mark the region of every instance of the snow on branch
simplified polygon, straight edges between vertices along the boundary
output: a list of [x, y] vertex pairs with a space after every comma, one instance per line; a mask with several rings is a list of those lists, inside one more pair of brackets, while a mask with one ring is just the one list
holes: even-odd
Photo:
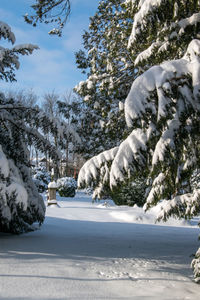
[[141, 0], [138, 6], [139, 6], [139, 11], [135, 14], [134, 19], [132, 30], [129, 40], [128, 44], [128, 48], [130, 48], [135, 41], [137, 35], [140, 34], [142, 28], [143, 29], [145, 25], [146, 27], [146, 23], [145, 19], [147, 15], [148, 15], [154, 10], [161, 5], [162, 2], [164, 2], [164, 0]]
[[[200, 50], [200, 40], [193, 40], [189, 45], [186, 54], [182, 59], [166, 62], [158, 66], [153, 67], [140, 76], [134, 81], [130, 92], [125, 103], [125, 114], [128, 127], [142, 127], [140, 128], [135, 128], [125, 141], [121, 143], [118, 151], [111, 165], [110, 178], [111, 187], [117, 185], [118, 181], [123, 181], [126, 176], [143, 169], [145, 165], [151, 163], [153, 168], [160, 162], [164, 162], [166, 153], [170, 151], [173, 156], [176, 152], [175, 137], [179, 135], [182, 124], [181, 121], [185, 112], [188, 117], [186, 118], [189, 125], [193, 120], [189, 120], [191, 108], [195, 113], [199, 107], [200, 73], [200, 60], [199, 56]], [[151, 151], [148, 151], [149, 143], [152, 144], [152, 138], [154, 138], [154, 145]], [[176, 88], [178, 97], [174, 97], [171, 88]], [[192, 89], [190, 85], [188, 77], [192, 79]], [[189, 134], [191, 126], [188, 126], [187, 129]]]
[[[194, 96], [197, 97], [199, 93], [200, 87], [200, 60], [199, 56], [200, 50], [200, 41], [195, 38], [189, 45], [186, 53], [182, 59], [171, 61], [165, 62], [159, 66], [155, 66], [151, 68], [142, 75], [137, 78], [133, 83], [130, 91], [125, 103], [125, 113], [127, 125], [130, 127], [132, 126], [134, 120], [140, 119], [143, 116], [149, 111], [153, 114], [157, 114], [158, 121], [162, 116], [168, 109], [169, 102], [165, 92], [167, 90], [169, 91], [170, 87], [169, 83], [177, 80], [189, 74], [192, 76], [193, 85], [194, 89]], [[150, 101], [150, 93], [156, 90], [158, 94], [158, 101], [160, 109], [157, 113], [156, 104], [152, 101]]]
[[182, 34], [187, 26], [195, 25], [200, 22], [200, 13], [196, 13], [191, 16], [187, 18], [183, 19], [182, 18], [179, 22], [178, 20], [178, 25], [180, 29], [179, 33]]
[[7, 24], [1, 21], [0, 22], [0, 40], [3, 36], [3, 38], [9, 40], [13, 45], [15, 42], [15, 36], [13, 32], [11, 30], [10, 26]]
[[144, 152], [143, 153], [147, 150], [146, 145], [147, 138], [145, 133], [144, 133], [142, 129], [136, 129], [130, 134], [126, 140], [122, 142], [119, 148], [118, 152], [117, 152], [112, 164], [110, 174], [110, 183], [111, 187], [116, 186], [118, 181], [123, 181], [124, 179], [124, 170], [127, 174], [129, 171], [133, 171], [134, 167], [134, 161], [136, 166], [139, 160], [139, 162], [144, 168], [146, 162], [145, 158], [143, 154], [140, 153]]
[[[1, 179], [3, 175], [3, 180], [1, 180], [0, 187], [1, 197], [4, 203], [3, 203], [5, 207], [8, 205], [7, 200], [8, 200], [8, 196], [11, 197], [14, 193], [15, 197], [15, 203], [23, 205], [21, 206], [25, 211], [27, 208], [28, 195], [21, 177], [13, 161], [12, 160], [8, 160], [6, 156], [3, 151], [1, 144], [0, 146], [0, 163], [1, 161], [0, 173]], [[8, 209], [6, 211], [6, 209], [2, 212], [6, 214], [4, 215], [3, 213], [3, 218], [7, 217], [8, 219], [11, 218], [10, 213]], [[7, 180], [9, 176], [10, 180]]]
[[136, 67], [140, 62], [141, 62], [148, 59], [152, 54], [152, 53], [158, 49], [158, 47], [159, 47], [163, 44], [159, 41], [157, 42], [155, 42], [150, 45], [150, 47], [149, 47], [139, 54], [136, 58], [134, 63]]
[[22, 44], [14, 46], [12, 50], [14, 51], [12, 52], [16, 52], [19, 53], [23, 55], [27, 55], [32, 53], [34, 51], [32, 50], [38, 49], [40, 48], [36, 45], [30, 44]]
[[[200, 21], [199, 2], [192, 5], [192, 1], [185, 1], [178, 5], [176, 1], [164, 0], [143, 0], [135, 5], [135, 1], [131, 1], [136, 8], [133, 13], [133, 18], [134, 20], [130, 37], [129, 36], [128, 48], [137, 54], [135, 61], [135, 66], [144, 65], [148, 62], [151, 66], [154, 60], [161, 62], [172, 57], [173, 53], [179, 58], [181, 57], [189, 41], [189, 37], [192, 33], [193, 38], [199, 38], [199, 25]], [[191, 11], [187, 9], [191, 4]], [[152, 37], [149, 36], [149, 29], [151, 32]], [[168, 5], [169, 10], [165, 9]], [[182, 43], [182, 47], [178, 46]]]
[[97, 180], [100, 175], [100, 171], [101, 167], [102, 167], [109, 162], [112, 162], [118, 150], [118, 147], [116, 147], [109, 150], [103, 152], [96, 156], [95, 156], [87, 161], [83, 166], [80, 171], [78, 179], [78, 186], [80, 187], [85, 185], [87, 186], [91, 184], [92, 180]]
[[194, 271], [194, 279], [196, 283], [200, 283], [200, 248], [199, 248], [196, 253], [195, 256], [195, 257], [192, 261], [191, 265]]
[[[169, 216], [175, 216], [181, 218], [185, 218], [187, 215], [187, 218], [191, 218], [196, 215], [200, 214], [200, 190], [194, 190], [194, 192], [192, 193], [188, 193], [181, 195], [176, 196], [171, 200], [163, 200], [159, 206], [160, 206], [160, 211], [157, 217], [157, 221], [162, 220], [166, 221], [167, 220]], [[147, 208], [149, 203], [147, 198], [147, 204], [146, 202], [145, 208]]]
[[[17, 45], [15, 46], [11, 49], [5, 48], [0, 46], [0, 79], [3, 79], [7, 81], [11, 81], [11, 82], [16, 80], [15, 77], [14, 69], [18, 69], [20, 65], [19, 60], [19, 54], [24, 55], [28, 55], [32, 53], [34, 49], [39, 49], [37, 45], [27, 44], [23, 44], [21, 45]], [[13, 45], [15, 42], [15, 37], [9, 26], [5, 23], [0, 21], [0, 40], [2, 37], [5, 39], [12, 42]]]

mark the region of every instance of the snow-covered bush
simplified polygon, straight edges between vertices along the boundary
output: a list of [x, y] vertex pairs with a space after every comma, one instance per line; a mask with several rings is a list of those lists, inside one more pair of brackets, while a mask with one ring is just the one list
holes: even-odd
[[47, 172], [45, 167], [44, 166], [41, 166], [33, 168], [33, 180], [38, 189], [39, 192], [42, 193], [48, 189], [48, 185], [51, 180], [51, 176], [50, 172]]
[[77, 183], [75, 179], [71, 177], [64, 177], [57, 180], [57, 188], [58, 192], [61, 197], [74, 197], [76, 193]]

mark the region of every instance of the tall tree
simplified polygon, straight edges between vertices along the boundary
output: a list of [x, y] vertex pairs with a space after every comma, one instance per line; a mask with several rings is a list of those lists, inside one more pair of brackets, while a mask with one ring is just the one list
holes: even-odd
[[[64, 122], [60, 122], [56, 119], [50, 118], [46, 113], [41, 111], [37, 106], [31, 107], [24, 101], [6, 97], [0, 92], [0, 162], [1, 160], [0, 169], [0, 231], [18, 233], [33, 229], [31, 225], [37, 221], [41, 224], [44, 220], [45, 208], [43, 200], [39, 194], [32, 180], [31, 175], [28, 145], [34, 145], [36, 149], [44, 153], [48, 151], [49, 155], [55, 160], [59, 160], [60, 154], [56, 147], [49, 142], [44, 136], [48, 133], [57, 137], [57, 143], [61, 149], [64, 147], [66, 138], [70, 129]], [[14, 70], [19, 67], [19, 54], [28, 54], [38, 47], [29, 44], [12, 47], [12, 49], [0, 48], [0, 75], [1, 79], [13, 81], [15, 78]], [[0, 21], [0, 38], [4, 38], [14, 43], [15, 37], [9, 26]]]
[[53, 131], [57, 130], [55, 124], [44, 115], [40, 110], [22, 105], [20, 102], [16, 102], [12, 99], [8, 99], [2, 94], [0, 94], [0, 124], [1, 122], [0, 139], [1, 164], [0, 173], [1, 180], [0, 195], [0, 231], [19, 233], [32, 229], [31, 224], [37, 221], [41, 224], [44, 219], [45, 208], [43, 200], [33, 183], [31, 176], [28, 145], [32, 144], [43, 153], [48, 149], [48, 150], [53, 159], [59, 159], [59, 154], [56, 150], [44, 137], [42, 131], [44, 134], [48, 131]]
[[[135, 65], [142, 75], [135, 79], [125, 103], [125, 112], [126, 122], [132, 132], [118, 147], [91, 159], [80, 173], [79, 184], [89, 184], [93, 178], [98, 188], [99, 174], [106, 174], [100, 184], [109, 185], [113, 188], [121, 182], [144, 175], [149, 178], [150, 187], [145, 206], [145, 210], [162, 200], [161, 211], [157, 218], [165, 220], [170, 216], [190, 218], [200, 213], [200, 190], [191, 185], [192, 173], [200, 167], [199, 152], [200, 147], [199, 143], [200, 91], [199, 77], [200, 71], [200, 42], [199, 38], [200, 30], [200, 1], [145, 0], [141, 1], [128, 0], [123, 4], [132, 10], [134, 22], [128, 45], [129, 49], [135, 57]], [[200, 256], [198, 251], [193, 262], [195, 281], [200, 282], [200, 270], [199, 266]]]
[[129, 15], [129, 11], [122, 8], [123, 1], [115, 0], [110, 1], [106, 0], [100, 2], [96, 14], [90, 20], [89, 30], [84, 33], [83, 37], [84, 51], [82, 50], [76, 53], [76, 59], [78, 68], [82, 69], [82, 73], [87, 73], [87, 80], [79, 83], [74, 89], [84, 100], [85, 117], [90, 118], [91, 122], [83, 122], [83, 127], [88, 134], [85, 138], [85, 149], [89, 145], [88, 153], [87, 157], [91, 157], [95, 152], [100, 152], [113, 146], [120, 143], [125, 134], [124, 130], [125, 126], [123, 108], [123, 104], [135, 74], [133, 59], [130, 54], [130, 52], [127, 48], [128, 40], [131, 31], [132, 21]]

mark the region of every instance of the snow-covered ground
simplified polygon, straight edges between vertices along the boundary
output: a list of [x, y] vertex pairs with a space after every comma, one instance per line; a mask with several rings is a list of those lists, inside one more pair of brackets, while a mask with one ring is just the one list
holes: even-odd
[[200, 231], [197, 225], [198, 219], [193, 220], [191, 224], [185, 222], [172, 219], [165, 224], [154, 224], [156, 213], [155, 209], [145, 215], [140, 208], [118, 207], [111, 203], [92, 203], [91, 198], [80, 191], [75, 198], [59, 198], [59, 207], [47, 207], [46, 220], [40, 230], [19, 236], [14, 236], [0, 233], [0, 300], [38, 300], [91, 299], [139, 299], [197, 300], [200, 296], [200, 285], [195, 284], [192, 279], [192, 271], [190, 267], [191, 255], [196, 252], [199, 245], [197, 238]]

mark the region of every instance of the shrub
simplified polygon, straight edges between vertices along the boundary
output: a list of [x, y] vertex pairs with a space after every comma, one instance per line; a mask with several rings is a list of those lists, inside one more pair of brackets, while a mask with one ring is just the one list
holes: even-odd
[[43, 166], [38, 166], [40, 167], [35, 167], [33, 170], [34, 175], [33, 176], [33, 180], [35, 184], [38, 189], [39, 193], [42, 193], [48, 189], [48, 185], [51, 180], [51, 177], [49, 172], [47, 172], [45, 167]]
[[64, 177], [57, 180], [57, 182], [58, 192], [61, 197], [74, 197], [76, 193], [77, 184], [74, 178], [70, 177]]

